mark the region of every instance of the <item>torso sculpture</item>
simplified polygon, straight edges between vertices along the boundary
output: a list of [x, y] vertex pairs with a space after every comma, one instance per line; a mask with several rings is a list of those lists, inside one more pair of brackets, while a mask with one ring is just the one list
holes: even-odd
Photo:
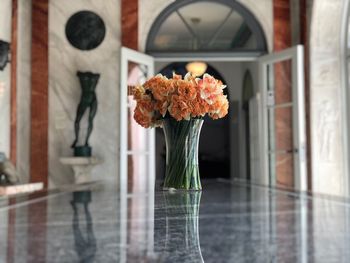
[[89, 138], [93, 129], [93, 120], [96, 114], [97, 110], [97, 100], [95, 91], [100, 75], [101, 74], [96, 74], [89, 72], [79, 72], [78, 70], [77, 75], [79, 78], [82, 90], [81, 97], [77, 110], [75, 121], [75, 139], [71, 147], [73, 148], [77, 148], [76, 145], [78, 143], [80, 127], [80, 122], [86, 110], [89, 109], [88, 127], [87, 134], [85, 140], [85, 147], [89, 147]]

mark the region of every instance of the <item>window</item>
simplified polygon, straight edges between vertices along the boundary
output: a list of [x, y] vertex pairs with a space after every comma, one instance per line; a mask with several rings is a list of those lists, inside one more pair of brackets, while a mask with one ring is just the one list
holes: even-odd
[[266, 52], [266, 43], [262, 29], [252, 14], [238, 3], [234, 1], [227, 0], [213, 1], [176, 1], [165, 9], [158, 17], [153, 25], [147, 41], [146, 51], [149, 53], [166, 51], [167, 52], [193, 52], [204, 51], [208, 52], [237, 51], [242, 52], [257, 51]]

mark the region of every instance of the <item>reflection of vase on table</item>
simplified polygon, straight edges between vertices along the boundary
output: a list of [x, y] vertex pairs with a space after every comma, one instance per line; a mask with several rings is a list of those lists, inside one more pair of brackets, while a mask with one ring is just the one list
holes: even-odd
[[165, 252], [165, 262], [204, 262], [202, 257], [199, 236], [199, 212], [201, 195], [201, 191], [184, 192], [180, 191], [174, 193], [168, 192], [164, 192], [164, 195], [166, 207], [166, 221]]

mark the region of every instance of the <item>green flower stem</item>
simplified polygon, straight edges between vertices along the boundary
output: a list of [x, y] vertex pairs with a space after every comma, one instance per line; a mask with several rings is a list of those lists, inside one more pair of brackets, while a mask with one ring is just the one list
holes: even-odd
[[196, 119], [177, 121], [171, 117], [163, 120], [163, 127], [166, 139], [167, 152], [166, 165], [166, 175], [164, 183], [164, 188], [171, 188], [189, 190], [201, 190], [198, 162], [198, 147], [200, 131], [204, 120]]

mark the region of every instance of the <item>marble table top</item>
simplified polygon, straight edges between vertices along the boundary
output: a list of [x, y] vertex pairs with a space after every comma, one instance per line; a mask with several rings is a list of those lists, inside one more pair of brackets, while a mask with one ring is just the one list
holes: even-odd
[[154, 196], [147, 193], [130, 193], [126, 196], [120, 196], [110, 183], [92, 190], [82, 189], [73, 193], [64, 192], [29, 202], [23, 205], [0, 210], [0, 262], [216, 262], [348, 262], [350, 255], [350, 203], [324, 198], [306, 198], [281, 191], [275, 191], [267, 188], [214, 181], [203, 182], [203, 192], [172, 192], [156, 191]]

